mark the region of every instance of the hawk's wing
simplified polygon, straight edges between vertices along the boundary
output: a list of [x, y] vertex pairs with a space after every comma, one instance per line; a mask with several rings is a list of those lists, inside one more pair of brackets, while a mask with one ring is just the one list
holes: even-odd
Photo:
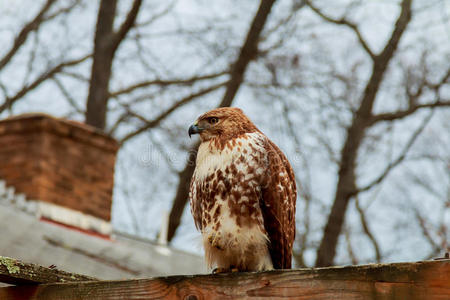
[[196, 180], [195, 171], [191, 179], [190, 185], [189, 188], [189, 197], [191, 214], [192, 214], [196, 228], [201, 231], [203, 226], [202, 221], [201, 206], [201, 202], [200, 200], [203, 195], [202, 193], [203, 191], [201, 184]]
[[270, 252], [274, 268], [277, 269], [291, 269], [292, 248], [295, 235], [295, 219], [296, 185], [293, 171], [286, 157], [274, 143], [267, 139], [265, 147], [268, 155], [267, 175], [262, 187], [262, 200], [260, 204], [262, 210], [264, 221], [264, 225], [270, 241]]

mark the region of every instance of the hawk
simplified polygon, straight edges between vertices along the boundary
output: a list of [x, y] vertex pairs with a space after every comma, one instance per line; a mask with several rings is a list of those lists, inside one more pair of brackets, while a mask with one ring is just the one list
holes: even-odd
[[227, 107], [212, 110], [200, 116], [189, 128], [188, 135], [199, 134], [201, 141], [197, 154], [195, 170], [191, 182], [189, 195], [191, 212], [197, 229], [201, 231], [207, 264], [217, 272], [242, 271], [258, 271], [274, 269], [290, 269], [293, 243], [295, 235], [295, 219], [296, 187], [294, 173], [286, 157], [277, 146], [258, 129], [240, 109]]

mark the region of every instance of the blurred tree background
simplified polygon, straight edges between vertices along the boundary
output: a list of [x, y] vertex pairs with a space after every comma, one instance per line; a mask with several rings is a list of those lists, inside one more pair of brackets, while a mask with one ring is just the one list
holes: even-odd
[[297, 266], [324, 266], [336, 264], [425, 259], [438, 256], [449, 248], [450, 231], [450, 3], [444, 0], [360, 1], [295, 0], [229, 1], [183, 0], [173, 1], [3, 0], [0, 5], [0, 114], [2, 118], [21, 113], [42, 111], [58, 116], [85, 122], [115, 137], [122, 144], [117, 163], [113, 215], [115, 230], [155, 239], [167, 212], [169, 220], [169, 239], [175, 247], [200, 252], [200, 242], [186, 204], [188, 187], [194, 164], [196, 141], [187, 139], [187, 127], [198, 115], [217, 106], [240, 106], [255, 123], [285, 151], [295, 169], [299, 191], [297, 206], [297, 235], [294, 257]]

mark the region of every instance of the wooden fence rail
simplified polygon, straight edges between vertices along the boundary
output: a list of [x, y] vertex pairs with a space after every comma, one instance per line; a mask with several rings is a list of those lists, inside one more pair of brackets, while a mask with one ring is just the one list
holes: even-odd
[[[28, 263], [23, 262], [19, 260], [7, 257], [0, 256], [0, 282], [18, 285], [20, 285], [63, 282], [84, 281], [98, 280], [95, 278], [78, 274], [65, 272], [52, 268], [48, 268]], [[4, 299], [0, 297], [0, 300]]]
[[[33, 299], [188, 299], [312, 299], [439, 299], [446, 300], [450, 299], [450, 259], [441, 260], [410, 263], [376, 264], [370, 265], [275, 271], [252, 273], [238, 273], [209, 275], [175, 276], [133, 280], [65, 282], [39, 284], [13, 286], [0, 288], [0, 300]], [[2, 274], [0, 278], [6, 278], [7, 274]], [[16, 269], [15, 277], [21, 271]]]

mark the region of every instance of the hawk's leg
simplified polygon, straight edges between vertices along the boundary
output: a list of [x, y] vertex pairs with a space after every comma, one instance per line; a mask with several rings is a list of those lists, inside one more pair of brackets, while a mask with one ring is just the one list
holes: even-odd
[[223, 240], [220, 233], [213, 233], [208, 237], [208, 241], [211, 245], [211, 246], [216, 248], [220, 250], [224, 250], [223, 241]]

